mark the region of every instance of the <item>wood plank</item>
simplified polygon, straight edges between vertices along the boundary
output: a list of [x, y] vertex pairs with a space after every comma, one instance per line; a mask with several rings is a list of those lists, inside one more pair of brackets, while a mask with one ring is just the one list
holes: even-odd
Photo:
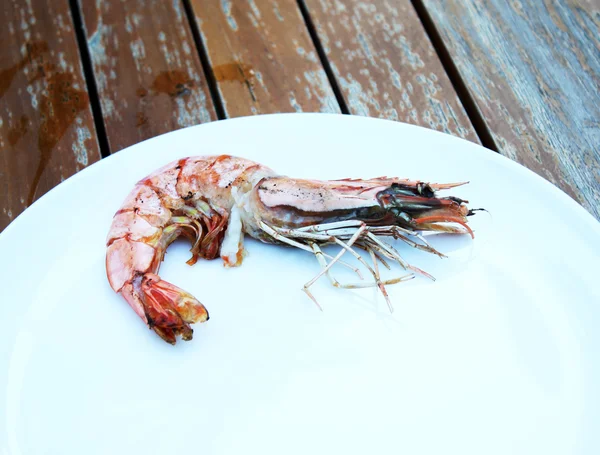
[[600, 220], [600, 61], [600, 2], [596, 0], [523, 0], [516, 2], [493, 0], [482, 4], [475, 0], [425, 0], [424, 4], [477, 105], [499, 151], [526, 166], [560, 187]]
[[352, 114], [376, 117], [401, 121], [434, 129], [478, 142], [478, 138], [447, 75], [412, 5], [410, 0], [374, 0], [367, 2], [360, 0], [303, 0], [317, 32], [348, 107]]
[[267, 113], [312, 111], [323, 112], [340, 112], [340, 108], [318, 56], [295, 0], [191, 0], [201, 37], [213, 70], [226, 115], [230, 117]]
[[27, 2], [5, 0], [0, 11], [0, 113], [0, 231], [35, 200], [62, 181], [88, 165], [100, 159], [100, 153], [85, 81], [83, 74], [68, 0], [50, 2], [34, 0]]
[[216, 119], [216, 115], [198, 54], [181, 0], [166, 1], [158, 0], [133, 0], [125, 2], [117, 0], [107, 0], [94, 2], [79, 0], [91, 60], [109, 144], [110, 151], [115, 152], [133, 144], [166, 132]]

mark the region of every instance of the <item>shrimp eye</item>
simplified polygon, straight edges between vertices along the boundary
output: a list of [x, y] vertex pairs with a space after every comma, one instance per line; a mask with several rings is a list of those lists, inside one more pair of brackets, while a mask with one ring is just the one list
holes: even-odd
[[434, 197], [434, 192], [430, 185], [426, 183], [420, 182], [418, 183], [417, 184], [417, 190], [419, 194], [428, 198], [430, 198]]

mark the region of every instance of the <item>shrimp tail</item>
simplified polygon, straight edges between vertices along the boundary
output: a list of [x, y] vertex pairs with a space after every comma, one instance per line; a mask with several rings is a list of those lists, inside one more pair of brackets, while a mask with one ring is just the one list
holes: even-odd
[[175, 344], [178, 335], [187, 341], [192, 340], [193, 332], [190, 323], [204, 322], [209, 319], [208, 311], [199, 301], [190, 294], [176, 286], [161, 279], [158, 275], [151, 273], [146, 273], [133, 279], [133, 292], [138, 295], [143, 306], [148, 325], [152, 329], [164, 340], [171, 344]]

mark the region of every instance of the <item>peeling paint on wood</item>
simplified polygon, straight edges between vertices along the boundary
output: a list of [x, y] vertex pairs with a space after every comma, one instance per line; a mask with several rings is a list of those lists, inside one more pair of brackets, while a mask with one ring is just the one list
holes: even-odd
[[221, 0], [221, 8], [224, 15], [226, 19], [228, 24], [232, 30], [236, 31], [238, 30], [238, 26], [236, 21], [234, 17], [232, 16], [231, 12], [232, 4], [232, 0]]
[[191, 0], [200, 33], [217, 81], [217, 86], [227, 117], [281, 112], [340, 112], [339, 106], [317, 54], [295, 0]]
[[166, 2], [159, 0], [135, 0], [124, 2], [113, 0], [91, 2], [79, 0], [103, 117], [111, 153], [115, 152], [135, 143], [180, 128], [217, 119], [199, 58], [194, 46], [191, 31], [180, 0]]
[[443, 2], [435, 0], [425, 0], [425, 4], [476, 104], [500, 152], [526, 166], [558, 186], [578, 201], [600, 220], [600, 20], [600, 4], [596, 1], [554, 0], [523, 0], [519, 2], [489, 1], [484, 8], [476, 0]]
[[88, 165], [101, 159], [95, 130], [67, 0], [52, 2], [33, 0], [25, 2], [4, 1], [0, 14], [0, 39], [3, 43], [0, 49], [0, 207], [0, 231], [35, 200], [62, 181]]
[[409, 0], [304, 0], [350, 112], [357, 115], [377, 117], [406, 122], [438, 130], [478, 142], [475, 132]]

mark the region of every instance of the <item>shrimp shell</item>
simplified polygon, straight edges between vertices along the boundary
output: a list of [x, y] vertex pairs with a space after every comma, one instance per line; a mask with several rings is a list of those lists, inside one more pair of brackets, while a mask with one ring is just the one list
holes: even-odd
[[[220, 256], [227, 267], [240, 266], [244, 258], [243, 239], [246, 234], [265, 243], [292, 246], [315, 254], [322, 271], [304, 286], [304, 291], [318, 305], [309, 288], [321, 276], [326, 275], [334, 286], [352, 289], [371, 285], [379, 288], [392, 310], [385, 286], [412, 279], [415, 273], [431, 277], [423, 271], [407, 263], [396, 249], [381, 240], [378, 236], [390, 236], [420, 250], [443, 256], [426, 242], [419, 231], [434, 231], [473, 235], [466, 218], [475, 212], [467, 208], [465, 201], [455, 197], [438, 198], [436, 192], [453, 188], [464, 183], [439, 184], [385, 177], [323, 181], [291, 178], [279, 175], [264, 165], [239, 157], [222, 155], [183, 158], [163, 166], [136, 184], [115, 215], [107, 237], [106, 270], [109, 283], [113, 290], [122, 296], [145, 323], [167, 342], [174, 344], [179, 336], [185, 340], [192, 339], [193, 331], [189, 324], [208, 321], [208, 311], [194, 296], [159, 277], [158, 271], [168, 246], [179, 237], [186, 237], [192, 242], [190, 266], [200, 258], [213, 259]], [[345, 252], [355, 256], [374, 278], [373, 283], [341, 284], [329, 273], [335, 263], [350, 266], [340, 261]], [[381, 281], [377, 261], [388, 266], [386, 259], [396, 262], [410, 273], [404, 276]], [[329, 244], [340, 245], [340, 251], [334, 258], [325, 254], [320, 247]], [[373, 262], [369, 264], [356, 252], [357, 248], [368, 252]]]

